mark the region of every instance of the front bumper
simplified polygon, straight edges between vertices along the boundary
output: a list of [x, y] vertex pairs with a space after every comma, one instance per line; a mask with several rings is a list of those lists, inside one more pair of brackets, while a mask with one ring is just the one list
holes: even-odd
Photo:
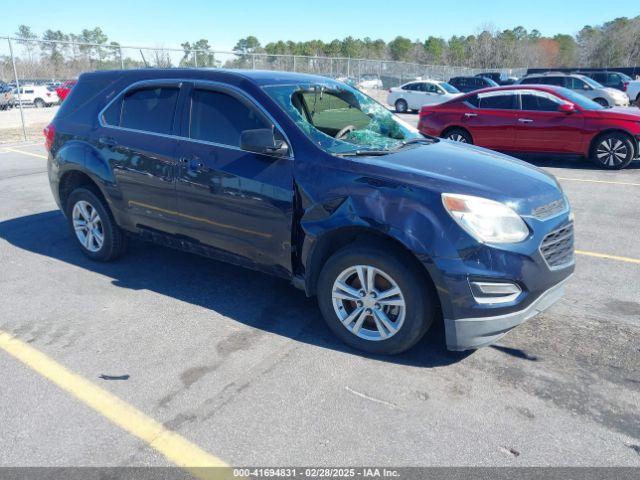
[[450, 319], [445, 318], [446, 343], [449, 350], [459, 351], [479, 348], [493, 343], [506, 334], [510, 330], [547, 309], [563, 296], [566, 283], [570, 277], [567, 278], [545, 291], [534, 301], [522, 310], [501, 315], [489, 317]]

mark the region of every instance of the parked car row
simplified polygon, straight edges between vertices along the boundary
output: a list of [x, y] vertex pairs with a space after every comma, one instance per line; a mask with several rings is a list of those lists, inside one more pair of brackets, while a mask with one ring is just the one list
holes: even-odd
[[423, 134], [507, 152], [582, 155], [605, 169], [620, 169], [626, 167], [640, 153], [640, 114], [637, 110], [608, 108], [575, 91], [562, 86], [535, 84], [517, 85], [485, 89], [467, 94], [442, 104], [421, 107], [418, 128]]
[[0, 110], [6, 110], [12, 108], [14, 104], [13, 90], [8, 84], [4, 83], [0, 83]]
[[553, 72], [529, 75], [518, 81], [517, 84], [524, 85], [534, 85], [532, 84], [559, 86], [575, 91], [605, 107], [614, 106], [629, 106], [630, 102], [627, 94], [615, 88], [605, 87], [588, 76], [577, 74], [572, 74]]
[[[527, 75], [519, 80], [512, 77], [507, 77], [497, 72], [487, 72], [472, 76], [461, 76], [453, 77], [447, 82], [432, 80], [413, 81], [391, 89], [387, 98], [387, 103], [395, 108], [398, 113], [404, 113], [410, 110], [417, 111], [423, 106], [443, 103], [451, 100], [452, 95], [477, 91], [502, 85], [550, 85], [563, 87], [576, 92], [596, 102], [604, 107], [626, 107], [635, 102], [640, 107], [640, 80], [633, 80], [624, 74], [616, 72], [589, 72], [581, 73], [547, 72]], [[606, 87], [595, 79], [600, 79], [606, 82]]]
[[48, 84], [41, 83], [37, 84], [30, 83], [20, 84], [20, 90], [13, 84], [8, 84], [0, 81], [0, 110], [6, 110], [15, 107], [20, 103], [24, 106], [32, 106], [38, 108], [49, 107], [61, 103], [67, 96], [77, 81], [75, 80], [70, 80], [65, 82], [56, 82]]

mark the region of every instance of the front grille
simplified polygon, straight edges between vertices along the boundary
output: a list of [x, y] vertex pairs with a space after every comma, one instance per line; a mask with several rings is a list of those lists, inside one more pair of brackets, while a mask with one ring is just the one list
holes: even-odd
[[545, 236], [540, 246], [540, 251], [548, 266], [552, 269], [558, 269], [572, 264], [574, 260], [574, 242], [573, 223], [554, 231]]
[[532, 213], [534, 217], [540, 220], [544, 220], [553, 216], [558, 213], [564, 211], [566, 207], [566, 203], [563, 197], [559, 199], [545, 205], [540, 206], [534, 209]]

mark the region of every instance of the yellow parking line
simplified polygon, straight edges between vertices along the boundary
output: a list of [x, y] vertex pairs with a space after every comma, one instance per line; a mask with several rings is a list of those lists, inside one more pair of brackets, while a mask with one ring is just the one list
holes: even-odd
[[45, 159], [47, 159], [47, 156], [30, 152], [25, 151], [6, 147], [4, 149], [10, 152], [18, 153], [35, 157]]
[[[228, 465], [218, 458], [208, 453], [173, 431], [167, 430], [164, 426], [114, 395], [69, 370], [33, 347], [25, 343], [8, 333], [0, 330], [0, 348], [97, 412], [127, 432], [137, 437], [162, 454], [173, 463], [187, 470], [197, 478], [204, 479], [231, 477]], [[203, 468], [205, 467], [228, 467], [226, 468]]]
[[563, 180], [580, 182], [593, 183], [610, 184], [619, 185], [636, 186], [640, 186], [640, 183], [625, 182], [613, 181], [598, 180], [584, 179], [575, 178], [561, 177], [555, 177], [559, 180]]
[[629, 263], [640, 264], [640, 259], [637, 259], [628, 257], [618, 256], [587, 251], [580, 250], [576, 250], [575, 253], [581, 255], [618, 261]]

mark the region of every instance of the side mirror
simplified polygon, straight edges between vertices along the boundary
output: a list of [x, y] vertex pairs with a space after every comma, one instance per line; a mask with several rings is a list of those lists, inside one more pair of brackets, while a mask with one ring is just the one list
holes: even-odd
[[254, 129], [242, 131], [240, 137], [240, 148], [243, 150], [249, 151], [257, 153], [281, 156], [287, 156], [289, 152], [289, 148], [285, 141], [276, 139], [274, 128], [264, 128], [262, 129]]
[[572, 103], [563, 103], [559, 105], [558, 110], [560, 112], [568, 114], [571, 114], [576, 112], [576, 108], [574, 104]]

